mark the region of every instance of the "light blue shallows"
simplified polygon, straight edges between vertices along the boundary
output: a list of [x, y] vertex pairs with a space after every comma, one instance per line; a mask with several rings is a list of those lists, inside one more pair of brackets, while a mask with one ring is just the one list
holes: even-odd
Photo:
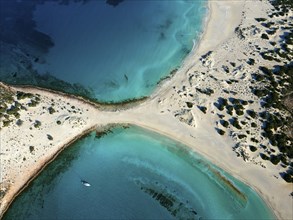
[[[127, 129], [117, 128], [107, 135], [101, 138], [96, 138], [94, 133], [79, 141], [60, 154], [14, 202], [4, 219], [118, 219], [244, 219], [274, 219], [273, 214], [259, 196], [250, 188], [182, 145], [162, 136], [141, 129], [137, 127], [131, 127]], [[81, 179], [88, 182], [92, 185], [88, 188], [82, 184]]]

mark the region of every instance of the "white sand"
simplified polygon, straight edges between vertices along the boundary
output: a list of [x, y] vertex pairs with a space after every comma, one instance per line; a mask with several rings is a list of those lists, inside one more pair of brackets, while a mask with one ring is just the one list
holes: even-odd
[[[57, 152], [82, 133], [97, 126], [106, 125], [110, 123], [131, 123], [152, 130], [177, 140], [185, 144], [231, 174], [254, 188], [274, 211], [278, 219], [289, 219], [293, 217], [292, 206], [292, 199], [289, 195], [292, 191], [292, 186], [278, 176], [282, 168], [263, 161], [246, 152], [251, 158], [246, 162], [231, 150], [236, 141], [228, 135], [220, 136], [214, 128], [219, 126], [218, 121], [217, 110], [213, 104], [218, 97], [232, 97], [222, 92], [223, 88], [238, 91], [233, 97], [256, 100], [248, 107], [258, 110], [259, 104], [256, 97], [253, 97], [247, 89], [249, 83], [245, 79], [244, 73], [252, 71], [255, 67], [247, 66], [243, 60], [248, 58], [242, 51], [248, 52], [254, 49], [249, 47], [248, 42], [239, 39], [234, 32], [235, 28], [240, 24], [248, 26], [255, 23], [254, 17], [267, 17], [266, 10], [271, 7], [267, 2], [245, 1], [209, 1], [210, 14], [205, 32], [196, 51], [189, 56], [182, 67], [171, 80], [163, 83], [146, 102], [127, 110], [111, 112], [97, 110], [94, 106], [75, 99], [32, 88], [18, 90], [40, 94], [41, 104], [35, 107], [31, 107], [26, 111], [21, 111], [21, 119], [25, 120], [22, 126], [12, 125], [1, 129], [1, 187], [9, 186], [9, 190], [1, 201], [0, 214], [4, 211], [11, 200], [19, 191], [39, 170], [48, 160], [52, 159]], [[227, 63], [226, 59], [236, 63], [236, 69], [228, 74], [223, 74], [222, 65]], [[194, 88], [212, 88], [215, 92], [210, 96], [197, 92]], [[56, 113], [48, 114], [47, 109], [51, 104], [51, 99], [54, 100]], [[213, 51], [212, 55], [206, 58], [206, 62], [200, 61], [200, 56], [211, 50]], [[225, 83], [225, 79], [243, 79], [238, 83], [230, 85]], [[257, 37], [252, 35], [248, 38], [258, 44], [266, 44]], [[42, 124], [39, 129], [32, 126], [34, 120], [40, 120]], [[207, 106], [206, 115], [195, 106]], [[194, 106], [190, 109], [186, 105], [186, 101], [192, 102]], [[256, 62], [265, 63], [261, 58], [255, 56]], [[80, 109], [73, 114], [71, 106]], [[53, 140], [48, 141], [47, 134], [53, 135]], [[29, 146], [34, 146], [34, 152], [30, 153]], [[220, 112], [227, 119], [229, 114]], [[235, 131], [229, 127], [226, 133]], [[218, 80], [211, 79], [210, 75], [215, 76]], [[61, 121], [60, 125], [56, 124], [57, 120]]]

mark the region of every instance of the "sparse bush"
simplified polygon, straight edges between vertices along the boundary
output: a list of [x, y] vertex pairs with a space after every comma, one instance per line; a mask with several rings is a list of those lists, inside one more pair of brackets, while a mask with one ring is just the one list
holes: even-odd
[[23, 123], [24, 122], [20, 119], [19, 119], [17, 120], [16, 121], [16, 125], [21, 126]]
[[230, 119], [230, 124], [236, 128], [240, 130], [241, 129], [243, 128], [241, 127], [237, 118], [233, 117], [234, 118]]
[[20, 115], [18, 112], [16, 112], [13, 114], [16, 119], [19, 119]]
[[259, 143], [259, 142], [256, 138], [252, 137], [250, 140], [255, 143]]
[[277, 155], [270, 155], [270, 161], [275, 165], [277, 165], [280, 161], [280, 156], [279, 155], [275, 156]]
[[256, 118], [257, 115], [255, 111], [253, 110], [247, 110], [246, 113], [252, 118]]
[[291, 176], [289, 173], [285, 172], [282, 173], [280, 173], [281, 176], [286, 182], [291, 183], [293, 182], [292, 174]]
[[217, 128], [216, 131], [217, 129], [218, 134], [223, 135], [225, 134], [225, 131], [222, 130]]
[[186, 102], [186, 104], [188, 108], [192, 108], [193, 107], [193, 103], [189, 102]]
[[26, 93], [19, 91], [18, 90], [16, 94], [17, 100], [19, 100], [27, 98], [32, 98], [33, 96], [34, 95], [30, 93]]
[[49, 134], [47, 134], [48, 141], [49, 140], [53, 140], [53, 137]]
[[222, 67], [225, 72], [228, 73], [230, 72], [229, 67], [225, 65], [222, 66]]
[[32, 153], [34, 150], [34, 146], [29, 146], [30, 153]]
[[6, 127], [10, 125], [11, 121], [9, 120], [3, 120], [3, 127]]
[[241, 110], [236, 110], [236, 114], [239, 116], [244, 115], [244, 112]]
[[207, 108], [204, 106], [198, 106], [199, 109], [205, 114], [206, 114]]
[[37, 128], [39, 128], [41, 126], [41, 122], [37, 120], [34, 122], [34, 127]]
[[31, 99], [29, 103], [28, 104], [29, 107], [36, 107], [38, 103], [39, 102], [37, 102], [32, 99]]
[[243, 138], [247, 137], [247, 136], [243, 134], [239, 134], [238, 137], [239, 139], [243, 139]]
[[249, 58], [247, 62], [247, 64], [252, 65], [256, 64], [255, 63], [255, 60], [251, 58]]
[[260, 98], [267, 95], [269, 92], [267, 89], [255, 89], [251, 92], [253, 92], [253, 94]]
[[266, 155], [262, 153], [260, 153], [260, 157], [264, 160], [269, 160], [270, 158]]
[[250, 146], [249, 145], [250, 151], [255, 152], [257, 149], [255, 146], [251, 145]]
[[229, 105], [226, 106], [227, 112], [228, 114], [233, 115], [233, 106]]
[[202, 89], [196, 88], [197, 91], [204, 94], [209, 95], [209, 96], [214, 93], [214, 90], [210, 89], [211, 88]]
[[243, 125], [246, 125], [248, 123], [245, 121], [241, 121], [239, 122]]
[[229, 123], [227, 121], [223, 120], [220, 121], [220, 122], [222, 126], [226, 127], [226, 129], [229, 125]]
[[255, 18], [255, 20], [259, 22], [263, 22], [266, 21], [266, 18]]
[[54, 108], [53, 107], [49, 107], [48, 110], [50, 114], [52, 114], [56, 112]]
[[7, 114], [13, 115], [14, 114], [18, 112], [19, 110], [19, 108], [14, 105], [10, 105], [12, 106], [10, 108], [6, 110]]

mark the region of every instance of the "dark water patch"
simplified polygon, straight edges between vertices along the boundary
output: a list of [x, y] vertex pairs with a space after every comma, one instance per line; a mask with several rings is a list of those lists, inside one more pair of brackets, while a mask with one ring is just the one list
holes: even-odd
[[124, 0], [106, 0], [106, 3], [110, 5], [115, 7], [122, 3]]
[[44, 53], [48, 52], [50, 47], [54, 46], [52, 39], [47, 35], [35, 29], [36, 25], [35, 21], [33, 21], [33, 12], [35, 8], [39, 1], [28, 1], [6, 0], [2, 0], [0, 3], [0, 27], [1, 25], [0, 39], [2, 43], [6, 43], [16, 45], [24, 50], [29, 47], [40, 50]]
[[120, 124], [116, 123], [118, 124], [108, 124], [105, 126], [97, 127], [95, 130], [95, 136], [98, 140], [99, 139], [111, 133], [113, 133], [113, 130], [117, 130], [119, 128], [123, 129], [127, 129], [131, 127], [130, 126], [129, 124]]
[[[197, 39], [203, 14], [199, 8], [205, 6], [199, 2], [174, 1], [171, 5], [161, 1], [132, 1], [110, 0], [106, 1], [78, 0], [42, 0], [22, 1], [12, 0], [10, 1], [1, 1], [1, 29], [4, 30], [0, 33], [1, 49], [1, 56], [0, 63], [1, 67], [0, 78], [3, 82], [19, 85], [35, 85], [79, 95], [102, 102], [121, 102], [127, 100], [137, 99], [150, 95], [160, 78], [167, 76], [171, 69], [178, 68], [192, 46], [192, 40]], [[173, 37], [178, 30], [184, 37], [177, 40]], [[137, 10], [143, 7], [143, 11]], [[191, 17], [197, 13], [197, 17]], [[187, 30], [190, 34], [186, 34]]]
[[135, 183], [139, 186], [142, 191], [150, 195], [154, 200], [158, 201], [161, 206], [167, 209], [170, 213], [172, 215], [178, 219], [199, 219], [200, 217], [196, 211], [188, 204], [188, 200], [185, 200], [179, 196], [177, 192], [175, 190], [171, 190], [165, 185], [160, 184], [158, 181], [147, 181], [139, 179], [134, 179]]
[[49, 35], [39, 31], [36, 28], [36, 23], [33, 18], [33, 14], [37, 6], [44, 4], [47, 2], [55, 2], [61, 5], [68, 5], [73, 2], [85, 4], [93, 0], [27, 0], [22, 1], [14, 0], [0, 0], [0, 28], [1, 26], [0, 39], [1, 44], [0, 51], [1, 56], [0, 59], [1, 72], [0, 70], [0, 80], [13, 85], [33, 85], [78, 95], [88, 98], [94, 97], [91, 91], [78, 83], [69, 83], [54, 76], [48, 72], [45, 74], [40, 74], [32, 68], [35, 63], [41, 63], [45, 62], [43, 56], [48, 53], [49, 49], [53, 47], [54, 43], [52, 39]]

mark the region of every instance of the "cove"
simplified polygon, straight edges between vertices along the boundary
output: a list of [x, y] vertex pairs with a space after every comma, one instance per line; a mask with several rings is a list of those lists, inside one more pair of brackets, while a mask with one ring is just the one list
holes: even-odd
[[38, 30], [49, 35], [55, 44], [44, 58], [45, 64], [35, 64], [35, 68], [42, 74], [48, 72], [57, 78], [73, 84], [78, 83], [91, 91], [91, 98], [106, 102], [116, 102], [150, 95], [162, 77], [166, 76], [175, 69], [180, 67], [181, 63], [193, 47], [193, 40], [198, 40], [205, 15], [205, 1], [190, 1], [178, 0], [170, 2], [166, 1], [125, 1], [115, 7], [110, 6], [103, 1], [90, 1], [86, 4], [78, 3], [72, 3], [62, 6], [52, 2], [37, 6], [34, 16]]
[[[106, 135], [98, 138], [94, 132], [76, 142], [65, 150], [50, 164], [44, 170], [16, 199], [6, 213], [3, 219], [276, 219], [272, 213], [255, 191], [192, 151], [187, 147], [170, 139], [134, 126], [129, 127], [117, 127]], [[87, 181], [92, 185], [88, 188], [81, 184], [81, 178]]]

